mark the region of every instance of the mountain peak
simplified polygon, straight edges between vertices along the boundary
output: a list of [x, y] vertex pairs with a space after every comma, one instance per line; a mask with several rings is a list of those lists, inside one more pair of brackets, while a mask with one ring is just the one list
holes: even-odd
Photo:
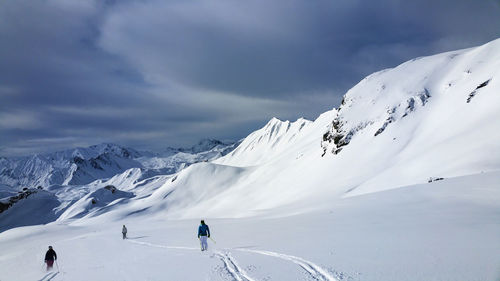
[[299, 117], [296, 121], [292, 122], [288, 120], [282, 120], [276, 117], [273, 117], [268, 121], [264, 127], [265, 128], [271, 127], [275, 125], [284, 124], [291, 124], [305, 122], [313, 122], [309, 120], [304, 118], [305, 117]]
[[279, 124], [290, 122], [287, 120], [288, 121], [283, 121], [275, 117], [272, 118], [268, 121], [264, 127], [265, 128], [271, 127], [276, 125]]
[[189, 152], [194, 153], [194, 154], [211, 150], [218, 146], [228, 146], [234, 144], [234, 142], [224, 142], [216, 139], [210, 138], [206, 138], [201, 140], [198, 143], [187, 149], [184, 149], [184, 152]]
[[301, 117], [294, 122], [290, 122], [289, 120], [283, 121], [275, 117], [273, 117], [265, 126], [260, 129], [255, 131], [242, 141], [242, 143], [232, 152], [226, 157], [216, 160], [217, 163], [238, 166], [248, 166], [257, 165], [271, 160], [296, 142], [302, 130], [314, 122], [305, 119]]

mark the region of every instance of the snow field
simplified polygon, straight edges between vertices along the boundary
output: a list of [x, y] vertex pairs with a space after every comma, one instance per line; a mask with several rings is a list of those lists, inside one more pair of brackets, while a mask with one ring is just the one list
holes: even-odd
[[[53, 223], [43, 226], [16, 228], [0, 234], [0, 244], [3, 250], [0, 256], [1, 281], [45, 280], [42, 259], [48, 245], [52, 245], [59, 255], [59, 273], [50, 280], [382, 280], [497, 280], [500, 276], [500, 240], [499, 188], [500, 172], [457, 178], [332, 201], [329, 207], [319, 211], [284, 217], [278, 216], [251, 218], [206, 219], [216, 244], [209, 240], [209, 251], [201, 253], [196, 233], [199, 219], [166, 220], [143, 217], [132, 217], [123, 221], [113, 221], [103, 217], [63, 224]], [[129, 240], [121, 240], [121, 224], [127, 224]]]

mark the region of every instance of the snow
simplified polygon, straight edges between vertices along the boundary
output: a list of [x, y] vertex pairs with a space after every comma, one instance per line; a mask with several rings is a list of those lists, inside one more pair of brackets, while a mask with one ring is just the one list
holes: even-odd
[[60, 205], [55, 194], [42, 190], [30, 195], [25, 199], [20, 200], [8, 209], [1, 213], [2, 217], [0, 221], [0, 231], [2, 231], [11, 228], [27, 225], [48, 223], [54, 221], [57, 217], [55, 213], [51, 211]]
[[[495, 280], [499, 279], [500, 247], [498, 236], [500, 232], [498, 205], [500, 172], [444, 180], [332, 201], [328, 207], [319, 211], [294, 216], [278, 217], [271, 216], [235, 219], [206, 219], [216, 244], [209, 239], [209, 252], [201, 252], [196, 236], [199, 219], [171, 220], [163, 218], [149, 219], [133, 217], [114, 222], [101, 218], [92, 222], [84, 220], [12, 229], [0, 234], [0, 241], [3, 250], [0, 256], [0, 268], [3, 280], [40, 280], [47, 274], [42, 267], [43, 258], [47, 245], [52, 245], [58, 254], [59, 259], [51, 280], [300, 280]], [[121, 240], [121, 224], [127, 225], [129, 240]]]
[[[143, 154], [110, 162], [124, 168], [82, 184], [56, 184], [48, 187], [38, 197], [29, 197], [0, 214], [0, 232], [15, 225], [48, 224], [13, 228], [0, 233], [0, 264], [1, 280], [322, 280], [496, 280], [500, 278], [500, 188], [500, 132], [497, 127], [500, 116], [500, 38], [483, 46], [412, 60], [397, 67], [370, 75], [347, 92], [340, 107], [324, 113], [315, 120], [281, 121], [275, 118], [243, 140], [231, 153], [209, 141], [181, 152], [170, 150], [161, 155]], [[209, 252], [200, 252], [196, 232], [200, 218], [207, 220], [217, 244], [211, 241]], [[48, 244], [54, 246], [60, 257], [59, 268], [48, 274], [42, 269], [42, 258]], [[89, 159], [124, 153], [105, 145], [92, 148], [106, 153]], [[48, 168], [37, 160], [46, 156], [33, 156], [24, 167]], [[128, 226], [130, 240], [121, 240], [121, 224]], [[141, 167], [129, 167], [119, 163], [124, 159], [136, 161]], [[43, 210], [43, 218], [31, 217], [30, 210]], [[214, 149], [195, 154], [196, 147]], [[117, 187], [115, 194], [104, 188], [109, 185]], [[88, 157], [84, 150], [78, 150], [75, 155]], [[0, 191], [8, 196], [9, 189], [4, 186]], [[441, 180], [428, 183], [430, 178]]]
[[80, 218], [86, 215], [97, 215], [107, 209], [113, 208], [120, 204], [127, 202], [126, 198], [133, 198], [134, 194], [130, 192], [126, 192], [118, 190], [114, 190], [114, 186], [109, 185], [106, 187], [111, 187], [111, 189], [105, 187], [88, 194], [70, 206], [58, 219], [58, 220], [62, 221], [73, 218]]

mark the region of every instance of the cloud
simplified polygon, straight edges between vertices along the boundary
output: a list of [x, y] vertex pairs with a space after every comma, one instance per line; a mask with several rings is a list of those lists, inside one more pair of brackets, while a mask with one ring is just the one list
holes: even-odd
[[[454, 40], [453, 46], [460, 48], [468, 46], [473, 42], [483, 42], [498, 33], [497, 25], [485, 23], [495, 18], [487, 3], [475, 3], [471, 1], [421, 1], [414, 3], [393, 0], [379, 1], [306, 1], [250, 1], [240, 2], [224, 1], [153, 1], [128, 3], [110, 12], [103, 25], [99, 45], [108, 52], [119, 55], [141, 70], [149, 82], [156, 84], [180, 83], [194, 88], [209, 89], [243, 95], [283, 97], [301, 95], [312, 89], [328, 90], [340, 83], [343, 90], [354, 81], [382, 67], [393, 66], [416, 55], [429, 54], [446, 50], [444, 45], [438, 42]], [[367, 48], [383, 56], [377, 60], [360, 55]], [[386, 48], [397, 46], [409, 52], [393, 52], [396, 48]], [[477, 32], [477, 26], [483, 26], [481, 32]]]
[[11, 129], [24, 128], [28, 129], [35, 128], [42, 126], [42, 124], [36, 113], [28, 111], [11, 111], [9, 112], [0, 112], [0, 129]]
[[[0, 5], [0, 118], [0, 155], [10, 155], [106, 141], [146, 148], [158, 148], [170, 145], [188, 145], [204, 137], [237, 139], [245, 136], [274, 116], [282, 119], [313, 118], [337, 105], [345, 92], [365, 76], [380, 69], [394, 66], [415, 57], [482, 44], [500, 36], [499, 1], [439, 0], [408, 1], [404, 0], [343, 0], [209, 1], [153, 0], [97, 1], [49, 0], [45, 1], [9, 0]], [[32, 140], [52, 140], [44, 145]]]

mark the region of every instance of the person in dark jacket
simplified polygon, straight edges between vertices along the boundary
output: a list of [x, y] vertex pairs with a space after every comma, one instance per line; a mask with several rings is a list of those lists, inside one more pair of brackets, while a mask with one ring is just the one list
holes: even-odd
[[127, 229], [125, 225], [123, 225], [122, 230], [122, 235], [123, 239], [126, 239], [127, 237]]
[[201, 223], [198, 229], [198, 238], [200, 239], [201, 247], [201, 251], [204, 251], [208, 249], [207, 238], [208, 237], [209, 239], [210, 235], [210, 231], [208, 225], [205, 224], [204, 220], [201, 220]]
[[45, 258], [45, 262], [47, 265], [47, 270], [48, 272], [51, 268], [52, 269], [54, 261], [57, 260], [57, 255], [55, 251], [53, 250], [52, 246], [49, 246], [49, 250], [46, 253]]

